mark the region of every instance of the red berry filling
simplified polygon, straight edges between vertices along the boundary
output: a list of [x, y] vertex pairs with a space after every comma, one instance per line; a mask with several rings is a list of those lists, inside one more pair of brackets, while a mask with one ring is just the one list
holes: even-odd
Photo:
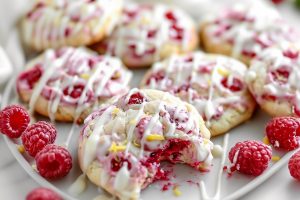
[[286, 68], [288, 67], [284, 67], [284, 66], [280, 68], [275, 71], [273, 71], [271, 72], [271, 76], [273, 80], [282, 84], [286, 84], [288, 81], [288, 80], [290, 73], [288, 69]]
[[139, 93], [132, 94], [130, 98], [129, 99], [128, 103], [129, 105], [136, 104], [141, 104], [145, 101], [147, 100], [145, 98], [141, 93], [137, 92]]
[[11, 138], [16, 138], [20, 137], [23, 132], [25, 131], [28, 126], [30, 121], [30, 117], [26, 110], [22, 107], [18, 105], [12, 105], [3, 109], [0, 113], [0, 131], [4, 134]]
[[165, 14], [166, 19], [167, 19], [173, 23], [176, 23], [177, 21], [177, 19], [172, 11], [167, 11]]
[[43, 71], [42, 70], [42, 66], [39, 64], [38, 64], [34, 66], [34, 67], [23, 73], [18, 77], [18, 82], [23, 83], [24, 83], [30, 88], [28, 89], [32, 89], [34, 86], [38, 81], [42, 75]]
[[286, 50], [288, 51], [284, 51], [283, 54], [284, 56], [289, 58], [292, 59], [297, 59], [299, 55], [299, 52], [298, 51]]
[[130, 161], [128, 159], [121, 157], [115, 157], [117, 158], [113, 158], [111, 161], [111, 167], [112, 171], [116, 172], [120, 170], [120, 169], [126, 161], [127, 164], [128, 171], [129, 170], [130, 170], [132, 166], [131, 165]]
[[227, 78], [223, 78], [221, 82], [224, 87], [234, 92], [238, 92], [242, 90], [243, 88], [243, 83], [241, 82], [242, 81], [236, 78], [233, 78], [232, 81], [228, 81], [230, 80], [226, 77]]
[[256, 57], [256, 53], [250, 50], [244, 50], [246, 49], [242, 50], [241, 54], [242, 52], [242, 55], [252, 58], [255, 58]]
[[158, 82], [164, 79], [165, 77], [165, 72], [163, 70], [159, 70], [161, 71], [158, 71], [154, 73], [151, 74], [151, 75], [146, 82], [146, 83], [148, 86], [151, 82], [151, 80], [155, 80], [155, 82]]
[[[80, 98], [84, 91], [85, 87], [85, 86], [81, 84], [78, 84], [70, 87], [68, 87], [63, 90], [63, 94], [66, 96], [69, 96], [73, 98], [73, 99], [77, 99], [78, 100]], [[94, 96], [93, 92], [90, 90], [89, 89], [86, 93], [85, 103], [86, 102], [87, 102], [91, 101]]]

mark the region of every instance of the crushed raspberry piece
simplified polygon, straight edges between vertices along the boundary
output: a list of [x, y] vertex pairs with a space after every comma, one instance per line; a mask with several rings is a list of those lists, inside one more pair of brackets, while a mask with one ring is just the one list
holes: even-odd
[[236, 78], [233, 78], [232, 83], [231, 81], [230, 85], [228, 85], [229, 83], [227, 76], [226, 78], [223, 78], [221, 82], [224, 87], [229, 89], [234, 92], [238, 92], [242, 90], [243, 88], [243, 83], [241, 82], [242, 81]]
[[127, 164], [128, 171], [129, 170], [130, 170], [132, 166], [129, 160], [125, 158], [121, 157], [122, 158], [117, 157], [119, 158], [113, 158], [111, 161], [111, 169], [115, 172], [119, 171], [121, 167], [122, 167], [124, 162], [128, 163]]
[[156, 72], [151, 74], [151, 75], [146, 82], [146, 83], [148, 86], [151, 82], [151, 80], [155, 80], [155, 82], [158, 82], [164, 79], [165, 77], [165, 72], [162, 70], [160, 70]]
[[173, 12], [172, 11], [168, 11], [165, 13], [165, 17], [172, 22], [175, 23], [177, 22], [177, 20]]
[[275, 4], [279, 4], [283, 2], [285, 0], [270, 0]]
[[58, 146], [54, 144], [50, 144], [45, 147], [38, 153], [37, 154], [35, 158], [36, 163], [39, 174], [45, 178], [50, 179], [56, 179], [64, 177], [68, 174], [72, 167], [72, 158], [68, 150], [60, 146]]
[[23, 132], [25, 131], [28, 126], [30, 121], [30, 117], [25, 108], [21, 106], [17, 105], [10, 105], [3, 109], [0, 113], [0, 131], [4, 134], [11, 138], [16, 138], [20, 137]]
[[147, 100], [145, 98], [141, 93], [137, 92], [139, 93], [132, 94], [128, 102], [129, 105], [134, 104], [141, 104], [145, 101]]
[[156, 36], [157, 30], [150, 30], [149, 32], [148, 30], [147, 37], [150, 38], [154, 38]]
[[229, 153], [229, 159], [231, 163], [232, 164], [228, 167], [230, 171], [229, 175], [230, 174], [236, 170], [242, 173], [250, 175], [257, 176], [263, 173], [263, 171], [267, 168], [272, 156], [272, 149], [268, 146], [259, 141], [256, 141], [252, 140], [254, 141], [249, 141], [239, 142], [233, 147], [231, 149]]
[[22, 142], [24, 146], [26, 151], [33, 157], [47, 145], [50, 144], [54, 143], [54, 142], [56, 138], [57, 132], [54, 126], [48, 122], [42, 121], [37, 122], [37, 123], [30, 125], [22, 135]]
[[290, 159], [288, 164], [289, 172], [290, 170], [290, 175], [294, 178], [300, 181], [300, 151], [297, 151]]
[[67, 27], [64, 32], [64, 36], [67, 37], [69, 37], [71, 35], [72, 29], [68, 27]]
[[29, 87], [29, 89], [32, 89], [35, 83], [37, 83], [40, 78], [42, 75], [42, 68], [41, 64], [38, 64], [34, 66], [34, 67], [23, 73], [18, 77], [18, 81], [24, 81]]
[[184, 30], [176, 25], [175, 24], [171, 26], [171, 29], [175, 31], [175, 34], [172, 34], [171, 37], [176, 40], [182, 40], [183, 38], [183, 34]]
[[280, 68], [275, 71], [271, 72], [271, 77], [272, 75], [273, 80], [278, 82], [284, 84], [288, 82], [288, 79], [290, 74], [289, 70], [285, 67], [282, 67]]
[[177, 139], [171, 139], [168, 144], [166, 148], [163, 150], [162, 157], [163, 157], [173, 163], [180, 162], [181, 153], [180, 152], [184, 149], [189, 147], [190, 143], [190, 141], [188, 141]]
[[244, 50], [242, 50], [241, 54], [248, 57], [253, 58], [257, 57], [256, 56], [256, 53], [252, 51]]
[[37, 188], [33, 190], [26, 196], [26, 200], [63, 200], [58, 194], [51, 190], [47, 188], [44, 188], [40, 187], [42, 188]]
[[286, 50], [288, 51], [284, 51], [283, 54], [284, 56], [289, 58], [292, 59], [297, 59], [299, 55], [299, 52], [298, 51]]
[[[73, 98], [74, 99], [79, 99], [81, 96], [84, 90], [85, 86], [81, 84], [78, 84], [72, 87], [68, 87], [63, 90], [63, 92], [65, 96], [69, 96]], [[92, 91], [93, 90], [88, 90], [86, 93], [86, 102], [91, 101], [89, 100], [93, 99], [94, 95]]]
[[292, 117], [276, 117], [278, 118], [274, 118], [267, 124], [266, 129], [266, 133], [268, 138], [270, 142], [275, 148], [279, 148], [290, 151], [299, 147], [300, 131], [300, 121], [298, 118]]

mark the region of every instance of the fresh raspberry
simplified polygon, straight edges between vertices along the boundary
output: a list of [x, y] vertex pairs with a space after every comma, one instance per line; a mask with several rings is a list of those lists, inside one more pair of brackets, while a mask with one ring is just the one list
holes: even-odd
[[300, 151], [297, 152], [291, 157], [289, 161], [288, 166], [291, 176], [300, 181]]
[[140, 93], [138, 92], [139, 93], [132, 94], [128, 102], [128, 104], [140, 104], [144, 102], [145, 100], [144, 96]]
[[231, 149], [229, 153], [229, 159], [231, 163], [229, 167], [230, 172], [238, 171], [245, 174], [256, 176], [260, 175], [267, 168], [272, 156], [272, 151], [270, 147], [266, 145], [259, 141], [256, 141], [252, 140], [254, 141], [249, 141], [239, 142], [232, 148]]
[[17, 105], [12, 105], [3, 109], [0, 113], [0, 131], [4, 134], [11, 138], [17, 138], [21, 136], [21, 134], [25, 131], [28, 126], [30, 121], [30, 117], [26, 110], [26, 109], [21, 106]]
[[42, 121], [37, 122], [37, 123], [30, 125], [22, 135], [21, 139], [26, 151], [33, 157], [47, 145], [50, 144], [54, 143], [54, 142], [56, 138], [57, 132], [55, 128], [52, 124]]
[[278, 118], [274, 118], [267, 124], [266, 129], [266, 133], [268, 138], [270, 142], [274, 147], [279, 148], [290, 151], [291, 150], [295, 149], [299, 146], [300, 126], [300, 120], [294, 117], [276, 117]]
[[42, 150], [38, 153], [37, 154], [35, 158], [38, 172], [39, 172], [42, 177], [49, 179], [56, 179], [61, 178], [67, 175], [71, 169], [72, 167], [72, 158], [68, 150], [62, 147], [58, 146], [54, 144], [49, 144]]
[[57, 194], [53, 191], [47, 188], [44, 188], [40, 187], [42, 188], [37, 188], [32, 191], [26, 196], [26, 200], [62, 200], [62, 198]]

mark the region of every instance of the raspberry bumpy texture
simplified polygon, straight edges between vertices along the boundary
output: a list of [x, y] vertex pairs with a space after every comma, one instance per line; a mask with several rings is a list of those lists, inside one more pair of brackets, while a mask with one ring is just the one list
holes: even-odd
[[296, 152], [290, 159], [288, 165], [289, 170], [292, 177], [300, 181], [300, 151]]
[[79, 161], [81, 168], [87, 175], [92, 182], [108, 191], [110, 193], [120, 198], [139, 199], [140, 191], [154, 181], [161, 179], [165, 179], [167, 174], [160, 166], [161, 161], [168, 161], [172, 163], [184, 163], [198, 170], [205, 171], [209, 169], [212, 158], [211, 151], [214, 145], [209, 141], [210, 134], [201, 117], [193, 106], [167, 93], [156, 90], [146, 90], [132, 89], [129, 93], [121, 97], [111, 100], [110, 104], [101, 107], [93, 113], [85, 120], [85, 124], [82, 130], [79, 145]]
[[258, 141], [246, 141], [242, 142], [238, 142], [234, 147], [233, 146], [229, 153], [229, 159], [231, 163], [229, 167], [230, 174], [231, 173], [235, 171], [238, 171], [242, 173], [250, 175], [257, 176], [263, 173], [267, 168], [272, 156], [272, 149], [268, 146]]
[[53, 191], [47, 188], [37, 188], [32, 191], [26, 196], [26, 200], [63, 200], [60, 196]]

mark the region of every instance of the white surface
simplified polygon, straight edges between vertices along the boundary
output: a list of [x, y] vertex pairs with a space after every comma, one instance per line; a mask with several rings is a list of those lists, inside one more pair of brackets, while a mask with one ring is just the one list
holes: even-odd
[[[38, 186], [27, 174], [21, 166], [17, 163], [15, 159], [9, 151], [7, 147], [4, 143], [2, 136], [0, 139], [0, 154], [1, 158], [0, 167], [0, 199], [15, 200], [20, 200], [24, 199], [25, 195], [33, 188]], [[256, 199], [270, 199], [274, 200], [289, 199], [295, 199], [299, 198], [299, 193], [300, 183], [293, 180], [289, 175], [288, 170], [286, 166], [259, 187], [241, 199], [249, 200]], [[3, 12], [3, 8], [6, 10], [13, 7], [15, 11], [17, 6], [22, 6], [22, 4], [12, 4], [7, 3], [3, 6], [6, 0], [0, 0], [0, 29], [1, 27], [0, 41], [2, 45], [7, 46], [9, 42], [3, 38], [5, 35], [5, 30], [3, 33], [4, 21], [7, 20], [7, 17], [2, 16]], [[288, 19], [291, 19], [293, 23], [297, 24], [297, 19], [299, 19], [299, 13], [293, 12], [286, 13], [290, 9], [288, 6], [283, 6], [282, 10], [286, 14]], [[22, 60], [17, 61], [13, 60], [13, 63], [17, 65], [17, 66], [22, 64]], [[8, 2], [17, 2], [17, 0], [11, 0]], [[262, 134], [263, 133], [253, 132], [253, 134]], [[9, 54], [13, 58], [14, 58], [13, 54]], [[244, 134], [252, 134], [248, 132]], [[14, 6], [8, 6], [10, 5], [16, 5]], [[183, 192], [183, 197], [185, 196]], [[295, 16], [298, 15], [298, 18]]]

